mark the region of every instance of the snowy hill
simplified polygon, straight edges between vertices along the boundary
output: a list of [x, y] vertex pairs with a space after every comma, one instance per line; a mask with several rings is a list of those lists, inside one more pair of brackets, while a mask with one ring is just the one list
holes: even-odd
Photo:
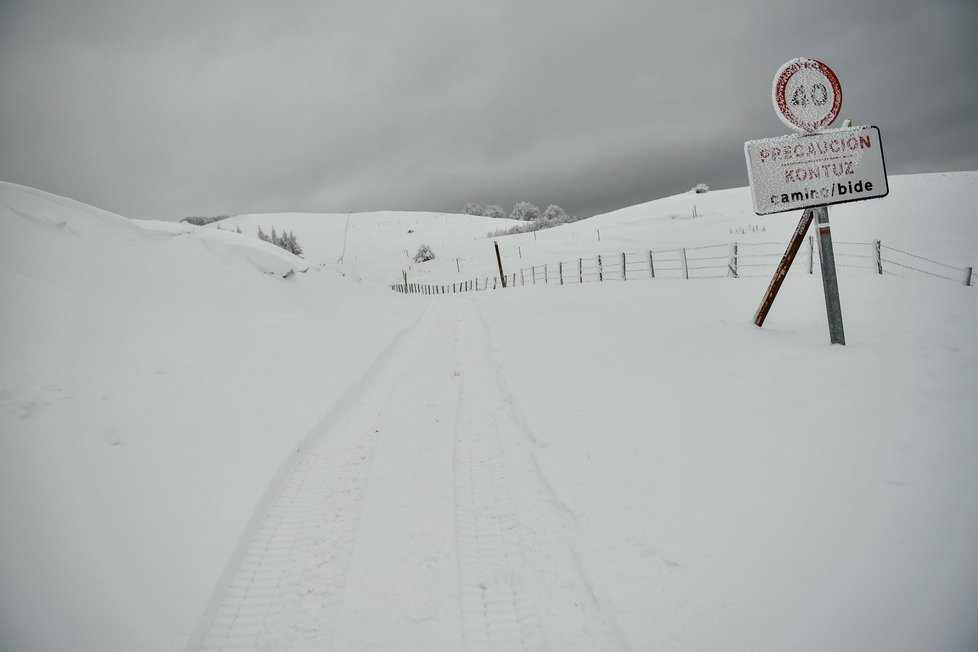
[[383, 285], [395, 282], [401, 277], [401, 270], [409, 268], [420, 245], [427, 244], [443, 258], [462, 242], [484, 241], [488, 232], [510, 228], [519, 223], [514, 220], [459, 214], [397, 212], [387, 211], [355, 214], [309, 214], [295, 213], [243, 215], [231, 217], [209, 226], [214, 229], [241, 230], [243, 234], [256, 236], [259, 226], [267, 233], [274, 229], [293, 232], [304, 249], [304, 257], [316, 266], [337, 268], [350, 277]]
[[[978, 641], [973, 615], [978, 611], [978, 483], [973, 468], [978, 451], [976, 288], [924, 274], [879, 275], [863, 267], [839, 268], [847, 347], [829, 346], [819, 275], [793, 269], [763, 330], [750, 322], [770, 271], [756, 277], [524, 286], [513, 290], [430, 297], [390, 292], [405, 269], [416, 282], [443, 283], [496, 274], [490, 231], [508, 221], [444, 214], [247, 215], [203, 227], [131, 220], [40, 191], [4, 183], [0, 191], [0, 649], [798, 649], [967, 649]], [[798, 215], [755, 217], [745, 188], [666, 198], [546, 231], [498, 238], [507, 271], [602, 253], [746, 242], [786, 242]], [[978, 173], [893, 177], [889, 198], [831, 208], [833, 234], [840, 243], [875, 241], [959, 268], [978, 260]], [[293, 231], [306, 251], [303, 260], [256, 239], [257, 227]], [[434, 262], [408, 263], [421, 242], [436, 249]]]

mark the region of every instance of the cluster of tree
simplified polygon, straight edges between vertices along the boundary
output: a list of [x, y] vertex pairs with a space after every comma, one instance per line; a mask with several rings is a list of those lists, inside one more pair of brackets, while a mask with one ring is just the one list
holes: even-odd
[[[520, 201], [513, 208], [509, 216], [511, 219], [527, 223], [507, 230], [502, 234], [508, 234], [533, 231], [548, 228], [562, 224], [577, 221], [578, 218], [569, 215], [561, 207], [552, 204], [542, 211], [532, 203]], [[464, 208], [465, 213], [472, 215], [478, 215], [496, 218], [507, 217], [502, 208], [497, 205], [491, 205], [485, 208], [475, 203], [467, 203]]]
[[536, 206], [528, 202], [518, 202], [513, 209], [510, 218], [523, 223], [502, 231], [497, 231], [494, 235], [508, 235], [535, 231], [550, 228], [564, 224], [574, 222], [581, 219], [570, 215], [561, 207], [552, 204], [542, 211]]
[[707, 193], [710, 190], [708, 185], [704, 183], [699, 183], [690, 190], [693, 192], [699, 194]]
[[435, 255], [431, 247], [426, 244], [421, 244], [414, 257], [414, 262], [419, 263], [435, 259]]
[[484, 207], [479, 204], [470, 202], [464, 205], [464, 213], [471, 215], [484, 216], [494, 218], [505, 218], [507, 213], [498, 205], [491, 205]]
[[192, 216], [183, 218], [180, 222], [186, 222], [198, 226], [203, 226], [215, 222], [226, 219], [230, 216], [226, 215], [221, 215], [219, 216]]
[[298, 256], [302, 255], [303, 251], [296, 238], [292, 232], [277, 234], [275, 228], [272, 228], [271, 235], [265, 234], [259, 225], [258, 230], [258, 239], [271, 243], [292, 253]]

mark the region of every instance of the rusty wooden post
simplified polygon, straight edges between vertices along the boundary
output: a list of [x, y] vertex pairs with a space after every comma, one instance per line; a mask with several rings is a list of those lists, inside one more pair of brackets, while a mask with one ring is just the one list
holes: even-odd
[[762, 326], [771, 308], [780, 288], [803, 241], [814, 216], [813, 209], [806, 209], [803, 214], [795, 231], [762, 300], [761, 304], [755, 314], [754, 322], [758, 327]]

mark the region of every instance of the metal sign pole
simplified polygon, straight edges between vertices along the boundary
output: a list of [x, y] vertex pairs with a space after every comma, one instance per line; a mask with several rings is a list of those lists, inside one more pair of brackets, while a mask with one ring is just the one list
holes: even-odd
[[819, 253], [830, 338], [830, 343], [845, 345], [845, 339], [841, 307], [828, 212], [828, 206], [818, 206], [813, 209], [819, 240]]

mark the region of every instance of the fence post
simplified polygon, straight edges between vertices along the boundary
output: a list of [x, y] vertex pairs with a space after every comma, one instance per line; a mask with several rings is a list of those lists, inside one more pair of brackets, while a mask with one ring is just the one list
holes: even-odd
[[622, 256], [622, 280], [625, 281], [627, 280], [626, 265], [626, 255], [623, 251]]
[[563, 284], [563, 261], [559, 262], [559, 283], [562, 287]]
[[597, 240], [600, 242], [601, 241], [600, 230], [598, 229], [596, 229], [597, 236]]
[[549, 277], [548, 268], [547, 264], [544, 264], [543, 268], [544, 272], [544, 280], [545, 284], [548, 284], [549, 280], [548, 282]]
[[873, 243], [874, 247], [874, 255], [878, 274], [882, 275], [883, 273], [881, 255], [881, 241], [876, 239]]
[[655, 278], [654, 267], [653, 251], [649, 249], [649, 260], [650, 278]]
[[520, 273], [521, 285], [525, 286], [525, 279], [524, 268], [520, 268]]
[[810, 275], [813, 275], [814, 251], [814, 235], [808, 236], [808, 240], [809, 270], [808, 270]]
[[735, 242], [731, 244], [730, 255], [730, 259], [728, 263], [728, 276], [732, 276], [734, 278], [739, 278], [738, 273], [738, 244]]
[[500, 279], [504, 288], [506, 287], [506, 278], [504, 274], [498, 242], [499, 241], [494, 241], [494, 245]]
[[968, 286], [972, 286], [972, 279], [973, 267], [970, 266], [964, 269], [964, 285]]
[[582, 258], [578, 259], [579, 266], [578, 264], [579, 272], [579, 284], [583, 284], [583, 271]]
[[602, 260], [601, 255], [598, 255], [597, 258], [598, 264], [599, 278], [599, 282], [603, 282], [603, 271]]
[[688, 265], [685, 246], [680, 250], [681, 254], [681, 262], [683, 274], [685, 279], [689, 280]]

